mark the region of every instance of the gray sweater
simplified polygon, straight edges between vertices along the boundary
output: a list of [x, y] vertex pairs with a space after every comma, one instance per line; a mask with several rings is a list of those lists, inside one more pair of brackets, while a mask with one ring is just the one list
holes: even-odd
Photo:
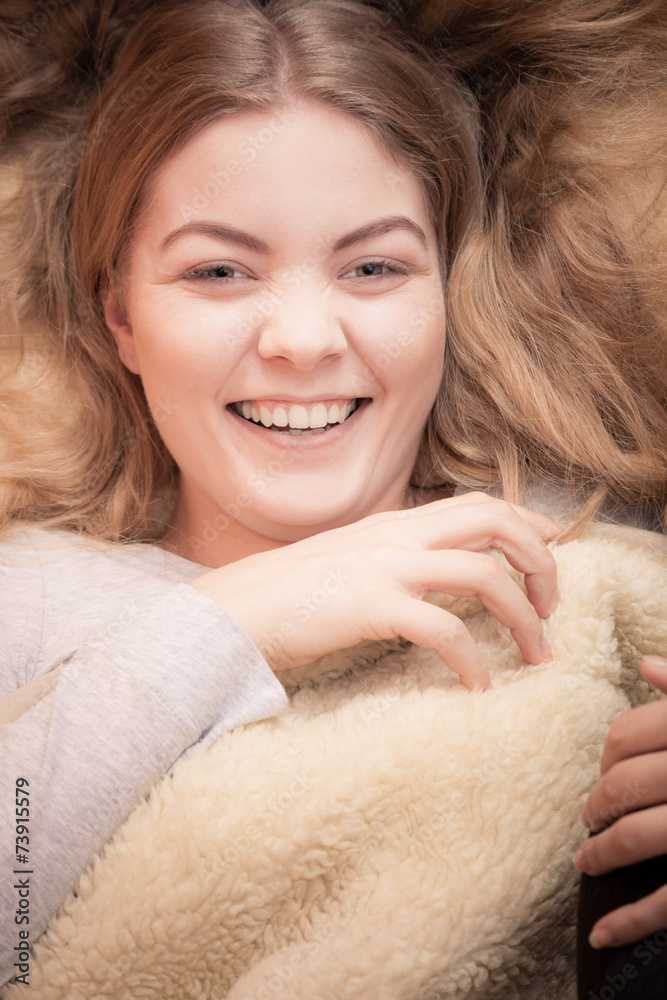
[[[215, 603], [187, 584], [208, 570], [152, 545], [107, 545], [62, 531], [31, 528], [12, 531], [0, 542], [0, 700], [66, 661], [52, 690], [0, 732], [0, 985], [18, 973], [19, 930], [28, 930], [32, 945], [90, 862], [156, 782], [197, 745], [208, 746], [226, 730], [280, 713], [289, 705], [284, 689], [246, 633]], [[18, 885], [25, 884], [29, 872], [28, 925]], [[30, 801], [17, 818], [17, 794]]]

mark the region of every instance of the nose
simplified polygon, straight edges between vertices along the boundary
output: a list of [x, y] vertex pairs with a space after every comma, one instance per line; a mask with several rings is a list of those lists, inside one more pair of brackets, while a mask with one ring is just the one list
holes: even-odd
[[299, 370], [308, 371], [325, 359], [339, 357], [347, 350], [347, 339], [340, 322], [327, 306], [326, 297], [314, 293], [284, 294], [267, 316], [263, 317], [257, 345], [258, 352], [263, 359], [284, 358]]

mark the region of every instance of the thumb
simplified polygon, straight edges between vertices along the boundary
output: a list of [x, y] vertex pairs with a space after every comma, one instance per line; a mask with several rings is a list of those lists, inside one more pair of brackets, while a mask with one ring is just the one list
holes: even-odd
[[655, 655], [647, 655], [642, 658], [640, 665], [641, 673], [648, 682], [662, 691], [667, 693], [667, 658]]

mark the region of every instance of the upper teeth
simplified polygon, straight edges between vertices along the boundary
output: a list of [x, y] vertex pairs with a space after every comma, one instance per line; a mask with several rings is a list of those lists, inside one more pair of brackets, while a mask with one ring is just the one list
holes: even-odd
[[309, 407], [299, 404], [293, 404], [287, 408], [281, 405], [276, 405], [271, 409], [266, 405], [260, 403], [259, 407], [255, 406], [249, 399], [233, 405], [236, 411], [247, 419], [260, 423], [267, 427], [274, 425], [278, 427], [287, 427], [295, 429], [323, 428], [328, 424], [343, 423], [356, 406], [356, 400], [350, 400], [346, 402], [334, 403], [328, 406], [323, 402], [319, 402]]

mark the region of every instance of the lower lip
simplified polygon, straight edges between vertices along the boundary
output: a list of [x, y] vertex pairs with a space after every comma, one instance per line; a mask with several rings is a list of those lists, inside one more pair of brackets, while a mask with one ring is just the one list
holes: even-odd
[[264, 440], [275, 446], [295, 450], [319, 450], [330, 445], [334, 445], [344, 437], [350, 429], [357, 425], [359, 417], [372, 402], [371, 398], [364, 398], [352, 414], [342, 423], [321, 434], [292, 435], [288, 432], [278, 432], [257, 424], [242, 417], [232, 408], [231, 404], [226, 407], [227, 411], [252, 434], [260, 440]]

